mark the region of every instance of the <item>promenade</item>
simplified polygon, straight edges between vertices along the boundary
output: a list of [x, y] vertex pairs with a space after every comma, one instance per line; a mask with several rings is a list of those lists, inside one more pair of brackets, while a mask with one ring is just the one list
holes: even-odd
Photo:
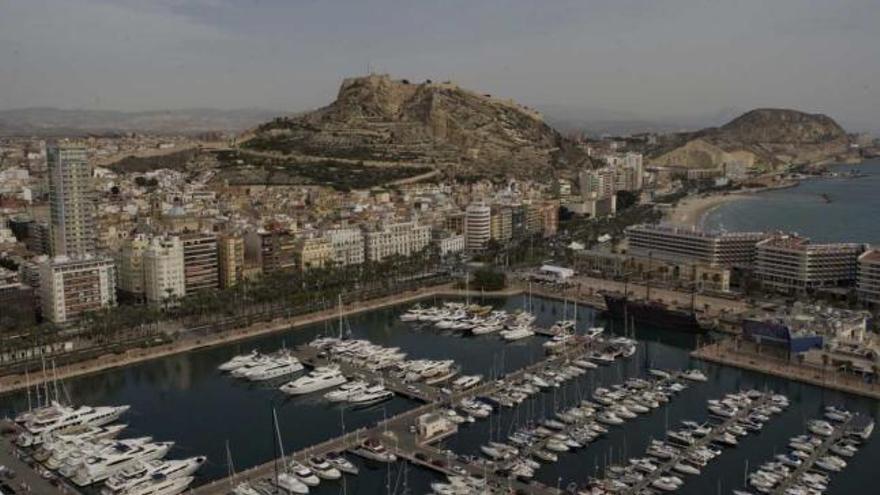
[[[101, 372], [115, 368], [123, 367], [154, 359], [205, 348], [223, 345], [260, 336], [303, 327], [339, 318], [341, 309], [334, 307], [313, 313], [286, 318], [279, 318], [266, 322], [260, 322], [244, 327], [221, 331], [204, 335], [189, 335], [182, 332], [173, 342], [148, 348], [131, 349], [121, 354], [109, 354], [85, 361], [59, 367], [50, 374], [45, 375], [34, 373], [27, 377], [22, 374], [12, 374], [0, 376], [0, 395], [57, 378], [64, 379]], [[436, 297], [493, 296], [505, 297], [521, 293], [523, 288], [516, 286], [505, 290], [490, 293], [455, 289], [451, 283], [365, 301], [360, 301], [344, 305], [340, 314], [347, 316]]]
[[736, 344], [731, 338], [723, 341], [701, 347], [691, 353], [692, 357], [720, 364], [746, 369], [822, 387], [868, 397], [875, 399], [880, 399], [880, 384], [865, 382], [861, 377], [845, 374], [833, 368], [804, 364], [800, 364], [766, 354], [759, 354]]

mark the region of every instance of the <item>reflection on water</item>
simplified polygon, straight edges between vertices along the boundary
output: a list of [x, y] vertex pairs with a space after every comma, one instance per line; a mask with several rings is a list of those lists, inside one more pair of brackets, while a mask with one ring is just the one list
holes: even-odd
[[[144, 434], [177, 442], [170, 458], [206, 454], [210, 462], [199, 472], [200, 482], [220, 478], [227, 473], [224, 442], [229, 439], [237, 470], [270, 460], [273, 454], [271, 410], [277, 408], [286, 452], [314, 444], [346, 431], [367, 425], [417, 405], [402, 397], [366, 410], [348, 410], [324, 402], [318, 394], [290, 399], [275, 388], [245, 383], [217, 373], [216, 367], [234, 355], [254, 348], [266, 351], [303, 344], [321, 333], [335, 333], [336, 324], [328, 323], [191, 353], [164, 358], [105, 373], [68, 380], [65, 385], [76, 402], [91, 404], [132, 404], [132, 411], [123, 418], [130, 425], [126, 435]], [[708, 373], [709, 383], [693, 385], [663, 407], [626, 423], [587, 448], [574, 453], [561, 455], [558, 463], [541, 468], [537, 476], [542, 482], [553, 485], [585, 480], [607, 464], [642, 455], [649, 438], [661, 438], [667, 428], [685, 419], [703, 420], [706, 416], [705, 401], [744, 387], [769, 388], [789, 395], [793, 405], [782, 415], [773, 419], [759, 436], [750, 436], [705, 468], [703, 476], [691, 477], [678, 493], [691, 494], [717, 493], [720, 482], [723, 494], [742, 484], [746, 460], [753, 467], [783, 450], [789, 437], [804, 431], [804, 420], [819, 416], [822, 406], [836, 404], [877, 416], [877, 402], [741, 370], [693, 361], [687, 352], [694, 346], [696, 336], [641, 326], [634, 331], [641, 344], [635, 357], [584, 375], [553, 391], [535, 396], [516, 409], [505, 409], [488, 420], [462, 426], [461, 432], [445, 444], [458, 453], [476, 453], [489, 438], [505, 437], [529, 418], [543, 417], [555, 409], [587, 397], [596, 386], [613, 384], [644, 373], [646, 367], [670, 368], [701, 367]], [[490, 376], [516, 369], [542, 358], [544, 337], [536, 337], [509, 344], [492, 335], [464, 339], [398, 320], [404, 306], [350, 317], [352, 335], [386, 346], [403, 348], [413, 358], [451, 358], [461, 365], [464, 373]], [[404, 477], [401, 466], [365, 466], [360, 476], [346, 480], [346, 493], [384, 493], [387, 486], [401, 488], [405, 479], [413, 493], [425, 493], [437, 475], [411, 466]], [[864, 493], [859, 490], [870, 477], [873, 462], [880, 457], [880, 448], [875, 440], [860, 451], [843, 473], [834, 476], [830, 494]], [[540, 325], [547, 326], [563, 316], [563, 303], [535, 298], [530, 302]], [[578, 308], [579, 329], [603, 324], [609, 332], [622, 333], [622, 323], [602, 321], [591, 308]], [[4, 397], [0, 412], [7, 414], [27, 406], [25, 393]], [[525, 297], [486, 301], [513, 310], [528, 305]], [[315, 493], [341, 493], [341, 484], [325, 483]]]

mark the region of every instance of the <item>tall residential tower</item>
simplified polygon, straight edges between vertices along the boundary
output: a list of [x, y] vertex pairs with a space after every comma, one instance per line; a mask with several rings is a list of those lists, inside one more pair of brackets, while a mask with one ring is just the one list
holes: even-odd
[[96, 236], [95, 213], [96, 208], [91, 167], [87, 159], [86, 148], [81, 145], [64, 142], [49, 145], [47, 149], [47, 158], [49, 177], [51, 255], [56, 256], [66, 255], [70, 258], [81, 258], [94, 252]]

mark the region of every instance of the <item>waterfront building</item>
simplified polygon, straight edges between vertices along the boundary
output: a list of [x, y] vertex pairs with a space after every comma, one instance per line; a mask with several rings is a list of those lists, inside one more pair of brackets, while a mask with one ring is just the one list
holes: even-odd
[[148, 303], [155, 304], [162, 304], [169, 300], [178, 300], [187, 294], [186, 286], [184, 248], [183, 243], [179, 237], [171, 236], [167, 237], [155, 237], [151, 239], [143, 254], [143, 280], [145, 297]]
[[333, 253], [332, 259], [335, 266], [343, 266], [358, 265], [364, 263], [365, 255], [364, 236], [362, 231], [358, 228], [341, 228], [326, 231], [325, 235], [331, 244]]
[[502, 242], [509, 241], [512, 237], [512, 212], [510, 207], [497, 205], [491, 207], [490, 228], [490, 238]]
[[189, 295], [202, 291], [216, 289], [219, 285], [218, 249], [216, 236], [212, 233], [187, 233], [180, 236], [183, 246], [185, 282], [185, 293]]
[[858, 260], [859, 266], [858, 266], [857, 289], [860, 299], [865, 303], [876, 307], [880, 305], [880, 249], [869, 249], [861, 255]]
[[465, 215], [465, 228], [466, 250], [474, 252], [483, 250], [491, 237], [491, 207], [481, 202], [469, 204], [466, 210]]
[[754, 262], [757, 250], [757, 243], [768, 238], [770, 234], [758, 232], [712, 232], [690, 227], [683, 227], [671, 225], [657, 225], [641, 224], [628, 227], [625, 231], [628, 244], [628, 253], [634, 256], [657, 258], [675, 262], [687, 261], [709, 265], [732, 266], [749, 266]]
[[63, 142], [50, 145], [47, 150], [49, 189], [50, 223], [49, 223], [51, 254], [55, 256], [67, 256], [71, 258], [83, 257], [94, 252], [96, 240], [95, 207], [95, 195], [93, 186], [92, 169], [88, 161], [86, 147], [76, 144]]
[[852, 286], [856, 282], [858, 270], [858, 257], [864, 250], [864, 245], [852, 243], [814, 244], [806, 238], [790, 235], [778, 235], [757, 243], [755, 275], [767, 287], [782, 291], [802, 291], [823, 288]]
[[431, 229], [429, 225], [420, 225], [417, 221], [404, 222], [383, 224], [380, 228], [365, 232], [365, 255], [367, 260], [375, 262], [393, 255], [410, 256], [424, 249], [430, 243]]
[[144, 286], [144, 278], [143, 255], [149, 243], [149, 239], [143, 234], [139, 234], [125, 241], [116, 256], [117, 274], [118, 279], [117, 284], [118, 290], [126, 296], [139, 301], [143, 296], [145, 291]]
[[245, 237], [245, 252], [246, 260], [250, 259], [255, 266], [262, 266], [262, 274], [270, 274], [279, 271], [297, 269], [297, 261], [294, 254], [296, 238], [289, 230], [273, 230], [271, 231], [261, 231], [249, 232]]
[[465, 235], [447, 231], [435, 231], [432, 236], [437, 245], [440, 255], [443, 256], [460, 253], [465, 250]]
[[40, 284], [42, 312], [45, 319], [54, 323], [64, 323], [81, 317], [84, 313], [116, 305], [116, 283], [115, 266], [112, 259], [90, 255], [76, 258], [61, 256], [45, 260], [40, 266]]
[[304, 270], [327, 267], [332, 262], [334, 253], [332, 243], [324, 237], [306, 237], [297, 239], [294, 251], [294, 257], [298, 270]]
[[543, 236], [546, 238], [552, 237], [556, 235], [558, 230], [559, 212], [560, 205], [559, 201], [546, 201], [542, 207], [542, 220]]
[[33, 288], [21, 282], [18, 273], [0, 266], [0, 309], [0, 333], [10, 329], [21, 329], [30, 327], [37, 323], [36, 299]]
[[244, 240], [240, 235], [226, 234], [218, 237], [218, 259], [219, 281], [221, 288], [229, 288], [234, 286], [243, 280], [243, 274], [245, 261], [244, 246]]

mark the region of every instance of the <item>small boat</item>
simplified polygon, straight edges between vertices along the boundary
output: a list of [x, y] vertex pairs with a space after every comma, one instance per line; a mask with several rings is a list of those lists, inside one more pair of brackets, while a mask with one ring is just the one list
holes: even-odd
[[387, 463], [396, 462], [397, 456], [390, 452], [380, 443], [374, 440], [368, 439], [359, 446], [350, 451], [354, 454], [367, 459]]
[[342, 474], [340, 470], [334, 466], [324, 457], [313, 457], [308, 460], [309, 466], [319, 478], [329, 480], [336, 480], [341, 478]]
[[343, 473], [354, 475], [357, 475], [359, 471], [357, 467], [349, 460], [339, 453], [331, 452], [325, 456], [326, 461]]
[[700, 370], [696, 369], [690, 369], [682, 372], [681, 377], [691, 381], [704, 382], [708, 380], [707, 376]]

